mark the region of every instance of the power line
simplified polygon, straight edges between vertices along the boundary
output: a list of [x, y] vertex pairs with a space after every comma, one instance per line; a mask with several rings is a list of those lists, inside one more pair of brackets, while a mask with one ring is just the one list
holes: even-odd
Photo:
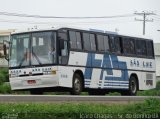
[[0, 22], [15, 23], [20, 23], [33, 24], [53, 24], [55, 22], [50, 23], [52, 22], [40, 22], [28, 21], [24, 21], [14, 20], [0, 19]]
[[114, 21], [93, 21], [79, 22], [42, 22], [28, 21], [13, 20], [1, 19], [0, 18], [0, 22], [14, 23], [18, 23], [22, 24], [20, 23], [31, 24], [42, 24], [46, 25], [61, 24], [82, 24], [80, 25], [89, 24], [105, 24], [109, 22], [109, 24], [112, 24], [110, 22], [113, 22], [115, 25], [115, 21], [116, 23], [120, 23], [133, 22], [131, 21], [126, 20], [128, 21], [124, 20], [126, 21], [116, 21], [118, 20]]
[[34, 15], [24, 14], [16, 13], [4, 12], [0, 12], [0, 15], [10, 16], [23, 17], [38, 18], [46, 18], [51, 19], [49, 18], [56, 19], [95, 19], [99, 18], [97, 19], [110, 18], [116, 18], [127, 17], [131, 17], [136, 15], [133, 14], [125, 14], [121, 15], [109, 16], [100, 16], [86, 17], [68, 17], [60, 16], [62, 17], [56, 16], [48, 16]]
[[158, 20], [160, 20], [160, 17], [155, 16], [151, 16], [154, 18]]
[[157, 16], [153, 16], [155, 17], [159, 19], [160, 19], [160, 16], [159, 15], [155, 15]]
[[143, 12], [145, 11], [138, 13], [136, 12], [133, 14], [143, 16], [143, 19], [139, 19], [135, 18], [135, 21], [143, 21], [143, 35], [145, 35], [145, 30], [146, 22], [153, 22], [153, 19], [149, 19], [151, 20], [145, 18], [149, 15], [156, 15], [152, 12]]

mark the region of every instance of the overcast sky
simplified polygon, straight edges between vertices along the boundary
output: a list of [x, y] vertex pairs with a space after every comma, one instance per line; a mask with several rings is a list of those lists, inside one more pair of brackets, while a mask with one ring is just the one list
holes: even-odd
[[[139, 12], [146, 11], [151, 12], [153, 11], [156, 15], [147, 16], [148, 19], [154, 19], [154, 22], [146, 22], [146, 35], [154, 39], [154, 42], [160, 42], [160, 30], [159, 32], [156, 30], [160, 29], [160, 0], [0, 0], [0, 12], [4, 12], [15, 13], [35, 15], [48, 16], [81, 17], [93, 17], [106, 16], [127, 15], [134, 14], [135, 11]], [[123, 18], [116, 18], [94, 19], [83, 19], [79, 20], [71, 19], [49, 19], [31, 18], [27, 18], [8, 16], [0, 15], [0, 30], [9, 29], [25, 29], [33, 27], [36, 25], [38, 28], [43, 27], [52, 27], [58, 25], [62, 25], [60, 26], [67, 25], [76, 26], [84, 28], [93, 28], [105, 30], [109, 31], [113, 31], [117, 30], [121, 34], [143, 35], [142, 34], [143, 23], [140, 21], [134, 21], [135, 17], [138, 19], [143, 19], [143, 16], [130, 16]]]

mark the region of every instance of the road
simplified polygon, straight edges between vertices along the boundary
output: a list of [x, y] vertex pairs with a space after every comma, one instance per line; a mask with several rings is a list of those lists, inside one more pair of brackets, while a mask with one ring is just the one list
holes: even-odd
[[[5, 102], [51, 102], [55, 103], [60, 102], [74, 102], [72, 103], [77, 102], [75, 103], [80, 102], [85, 102], [89, 103], [87, 102], [102, 103], [127, 103], [138, 102], [142, 102], [146, 99], [153, 98], [153, 96], [152, 97], [150, 96], [80, 96], [64, 95], [0, 95], [0, 103]], [[154, 98], [160, 99], [160, 97], [159, 96], [155, 96]]]

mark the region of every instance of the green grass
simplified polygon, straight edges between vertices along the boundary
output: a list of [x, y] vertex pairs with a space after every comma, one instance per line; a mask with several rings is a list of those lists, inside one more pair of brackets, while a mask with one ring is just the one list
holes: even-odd
[[122, 95], [118, 92], [110, 92], [106, 95], [109, 96], [119, 96]]
[[20, 119], [36, 119], [34, 118], [41, 119], [71, 119], [80, 118], [80, 114], [110, 114], [116, 118], [118, 115], [119, 114], [124, 114], [122, 115], [131, 114], [151, 114], [155, 113], [156, 114], [160, 113], [160, 109], [159, 111], [160, 105], [160, 100], [154, 99], [147, 99], [149, 100], [145, 100], [144, 103], [126, 104], [120, 104], [110, 105], [106, 104], [86, 103], [0, 103], [0, 113], [11, 114], [18, 114], [19, 118]]
[[158, 89], [152, 89], [150, 90], [142, 91], [138, 91], [137, 96], [160, 96], [160, 90]]

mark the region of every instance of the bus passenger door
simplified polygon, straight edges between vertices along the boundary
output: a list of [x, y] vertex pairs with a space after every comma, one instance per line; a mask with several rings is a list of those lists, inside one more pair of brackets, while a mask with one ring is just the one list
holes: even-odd
[[59, 63], [65, 65], [68, 63], [68, 48], [67, 41], [61, 40], [60, 39], [59, 46]]
[[67, 30], [62, 30], [58, 31], [58, 45], [59, 43], [58, 48], [59, 46], [58, 55], [59, 55], [58, 58], [59, 64], [66, 65], [67, 65], [68, 61], [68, 41], [67, 34]]

